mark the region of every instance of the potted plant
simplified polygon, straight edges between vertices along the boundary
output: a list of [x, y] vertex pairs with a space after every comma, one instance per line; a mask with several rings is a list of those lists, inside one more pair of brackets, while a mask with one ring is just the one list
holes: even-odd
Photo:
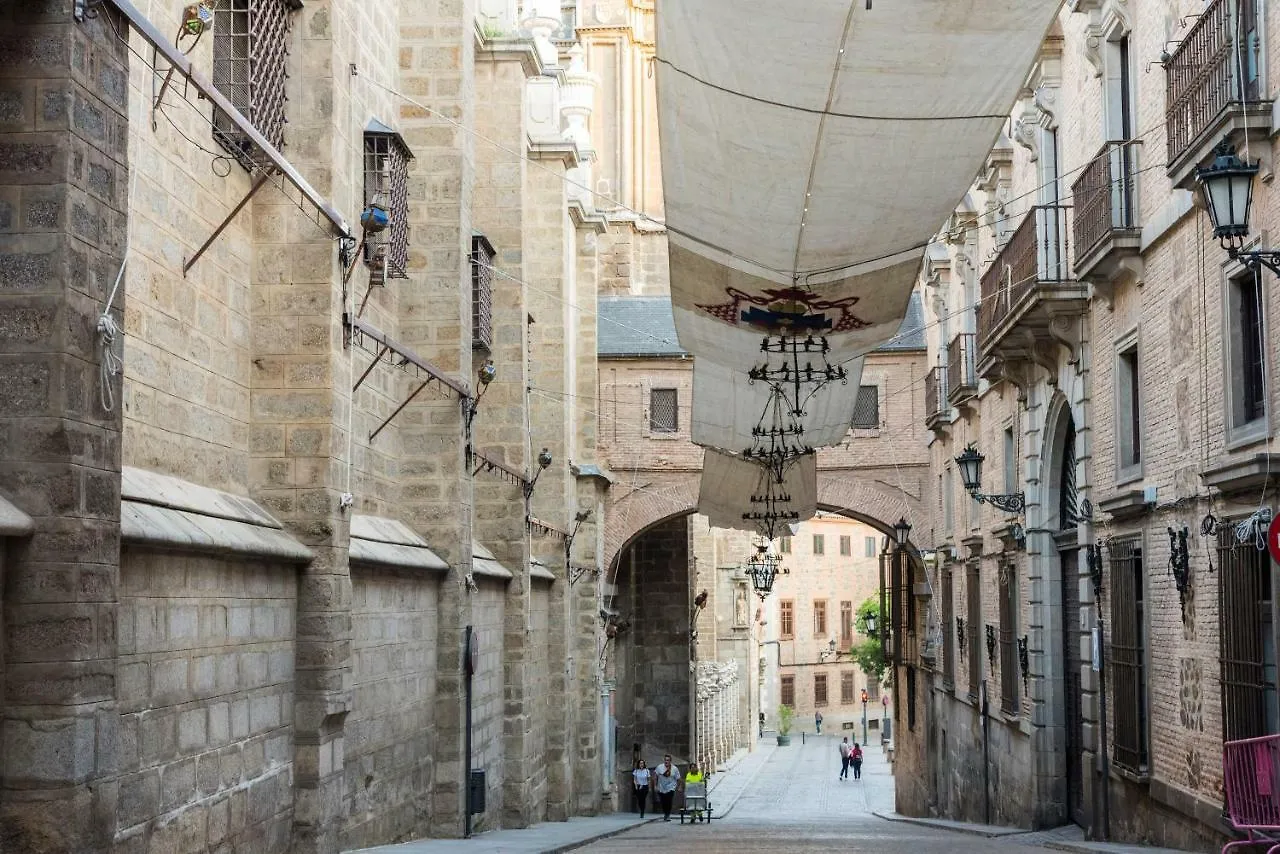
[[789, 734], [793, 723], [794, 715], [794, 711], [791, 706], [785, 705], [780, 705], [778, 712], [778, 729], [777, 742], [778, 746], [786, 746], [790, 744], [790, 739]]

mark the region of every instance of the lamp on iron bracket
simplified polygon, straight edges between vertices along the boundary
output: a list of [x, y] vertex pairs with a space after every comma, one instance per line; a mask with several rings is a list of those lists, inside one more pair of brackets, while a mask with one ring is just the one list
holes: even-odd
[[836, 640], [831, 637], [826, 648], [819, 651], [819, 662], [824, 662], [829, 658], [837, 658], [845, 651], [838, 649]]
[[1086, 556], [1089, 575], [1092, 584], [1094, 603], [1100, 603], [1101, 599], [1103, 579], [1103, 567], [1102, 544], [1094, 543], [1087, 546]]
[[1021, 492], [1005, 494], [985, 494], [980, 492], [982, 479], [982, 465], [985, 458], [977, 449], [974, 444], [969, 444], [961, 454], [954, 458], [959, 468], [962, 482], [967, 492], [980, 503], [988, 503], [1008, 513], [1021, 514], [1025, 513], [1025, 495]]
[[1179, 597], [1182, 618], [1185, 622], [1187, 599], [1192, 584], [1189, 560], [1188, 539], [1188, 530], [1185, 525], [1177, 530], [1171, 527], [1167, 528], [1170, 541], [1170, 549], [1169, 568], [1175, 582]]
[[990, 668], [994, 671], [995, 663], [995, 651], [997, 643], [997, 634], [995, 626], [989, 623], [985, 625], [985, 637], [988, 661]]
[[591, 510], [576, 512], [574, 519], [574, 524], [564, 541], [564, 552], [566, 575], [570, 581], [570, 586], [574, 585], [585, 574], [590, 573], [595, 574], [595, 567], [580, 567], [575, 569], [571, 563], [571, 552], [573, 543], [583, 523], [588, 520], [591, 515]]
[[1028, 635], [1024, 635], [1017, 639], [1017, 648], [1020, 671], [1022, 680], [1024, 684], [1024, 696], [1027, 695], [1029, 688], [1029, 660]]
[[470, 468], [473, 452], [472, 427], [474, 419], [478, 411], [479, 405], [490, 384], [496, 377], [496, 368], [492, 360], [487, 360], [480, 368], [477, 374], [479, 388], [475, 397], [466, 397], [462, 398], [465, 433], [465, 451], [466, 467]]
[[1239, 261], [1252, 271], [1265, 267], [1280, 276], [1280, 250], [1264, 249], [1245, 251], [1243, 247], [1249, 233], [1249, 221], [1254, 181], [1260, 171], [1258, 162], [1250, 164], [1236, 156], [1234, 146], [1225, 138], [1214, 150], [1215, 158], [1210, 166], [1197, 170], [1196, 175], [1213, 228], [1213, 235], [1231, 259]]
[[544, 447], [539, 453], [537, 457], [537, 468], [534, 472], [532, 478], [528, 479], [524, 486], [524, 492], [526, 500], [531, 497], [541, 473], [547, 469], [553, 463], [553, 458], [548, 448]]

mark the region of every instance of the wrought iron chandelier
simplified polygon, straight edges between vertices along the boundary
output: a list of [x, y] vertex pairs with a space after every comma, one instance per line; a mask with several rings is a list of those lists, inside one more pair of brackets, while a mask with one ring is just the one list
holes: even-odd
[[770, 544], [768, 540], [761, 538], [756, 544], [754, 553], [748, 557], [744, 572], [752, 579], [753, 589], [762, 600], [766, 598], [772, 590], [777, 576], [789, 574], [789, 570], [781, 565], [781, 556], [769, 549]]

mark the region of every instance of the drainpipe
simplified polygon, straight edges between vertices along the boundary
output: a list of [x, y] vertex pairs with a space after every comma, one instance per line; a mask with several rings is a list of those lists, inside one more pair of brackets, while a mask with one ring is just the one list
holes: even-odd
[[465, 706], [464, 741], [464, 772], [463, 783], [465, 787], [464, 812], [464, 838], [471, 838], [472, 806], [471, 766], [472, 756], [472, 694], [473, 661], [472, 657], [474, 628], [467, 624], [464, 635], [464, 664]]
[[991, 807], [989, 773], [989, 721], [988, 708], [987, 681], [983, 680], [981, 684], [981, 693], [980, 712], [982, 721], [983, 743], [983, 776], [984, 808], [984, 823], [989, 825], [991, 821]]
[[1109, 840], [1109, 808], [1110, 804], [1109, 785], [1109, 752], [1107, 748], [1107, 695], [1105, 661], [1105, 631], [1104, 622], [1100, 617], [1097, 621], [1098, 643], [1098, 657], [1100, 708], [1100, 736], [1099, 749], [1101, 761], [1101, 791], [1102, 807], [1101, 840]]

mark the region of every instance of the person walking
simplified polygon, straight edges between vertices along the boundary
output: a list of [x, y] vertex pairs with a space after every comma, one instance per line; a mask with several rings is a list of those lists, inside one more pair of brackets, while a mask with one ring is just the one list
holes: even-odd
[[838, 779], [843, 780], [847, 779], [849, 769], [851, 753], [852, 749], [847, 736], [845, 736], [839, 746], [839, 751], [841, 759], [841, 771]]
[[635, 801], [638, 808], [640, 818], [644, 819], [650, 787], [651, 773], [643, 759], [638, 761], [638, 766], [633, 772], [633, 780]]
[[854, 741], [850, 755], [850, 764], [853, 766], [854, 780], [860, 780], [863, 760], [863, 751], [858, 743]]
[[823, 718], [821, 712], [815, 712], [815, 726], [817, 735], [821, 735], [821, 729]]
[[662, 808], [665, 822], [669, 822], [675, 794], [681, 780], [679, 769], [672, 762], [671, 754], [665, 754], [664, 762], [652, 771], [652, 777], [657, 796]]

